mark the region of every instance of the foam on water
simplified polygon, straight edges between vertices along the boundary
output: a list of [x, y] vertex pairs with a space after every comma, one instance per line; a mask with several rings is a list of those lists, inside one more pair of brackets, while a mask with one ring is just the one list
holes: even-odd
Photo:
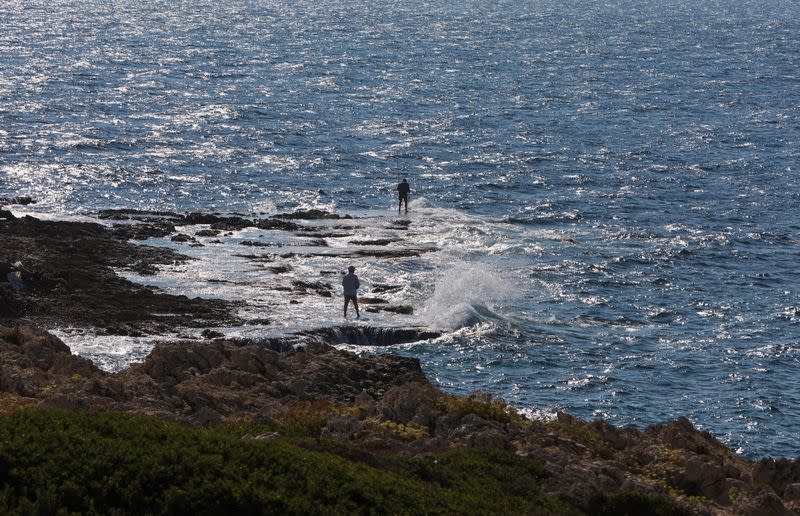
[[481, 322], [500, 320], [502, 318], [487, 308], [494, 303], [506, 301], [512, 297], [516, 290], [507, 275], [507, 271], [500, 270], [497, 266], [486, 263], [462, 262], [452, 265], [446, 270], [438, 271], [433, 292], [424, 303], [420, 312], [420, 321], [431, 328], [443, 330], [454, 330], [467, 326], [473, 326]]

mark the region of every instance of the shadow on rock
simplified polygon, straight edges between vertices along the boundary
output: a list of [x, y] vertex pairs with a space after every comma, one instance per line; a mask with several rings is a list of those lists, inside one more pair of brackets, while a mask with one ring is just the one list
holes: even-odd
[[338, 326], [340, 327], [324, 328], [300, 333], [300, 335], [306, 335], [315, 337], [328, 344], [334, 345], [341, 344], [347, 344], [367, 346], [387, 346], [433, 339], [440, 337], [441, 333], [419, 328], [403, 328], [360, 326]]

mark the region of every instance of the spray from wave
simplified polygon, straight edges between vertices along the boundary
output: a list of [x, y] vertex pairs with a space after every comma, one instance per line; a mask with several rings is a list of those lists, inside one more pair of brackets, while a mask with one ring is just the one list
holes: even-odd
[[444, 271], [437, 279], [433, 293], [426, 301], [420, 314], [420, 322], [433, 329], [450, 331], [487, 322], [497, 323], [503, 320], [502, 316], [493, 311], [493, 307], [511, 297], [515, 291], [512, 280], [490, 265], [479, 263], [462, 262]]

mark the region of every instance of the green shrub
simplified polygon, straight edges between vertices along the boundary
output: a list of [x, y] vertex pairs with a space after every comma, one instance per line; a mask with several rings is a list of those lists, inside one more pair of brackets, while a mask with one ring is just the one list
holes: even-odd
[[375, 417], [365, 418], [364, 423], [373, 428], [394, 436], [406, 441], [411, 441], [426, 438], [430, 436], [429, 430], [425, 427], [417, 425], [411, 423], [407, 424], [403, 424], [388, 420], [382, 420]]
[[569, 507], [537, 494], [537, 483], [543, 471], [532, 461], [501, 450], [452, 449], [432, 460], [410, 459], [386, 455], [377, 460], [367, 460], [368, 453], [354, 451], [356, 445], [315, 440], [286, 438], [267, 442], [240, 439], [242, 430], [230, 426], [211, 429], [194, 429], [140, 415], [24, 409], [0, 416], [0, 514], [299, 514], [467, 514], [484, 513], [564, 514], [572, 511]]

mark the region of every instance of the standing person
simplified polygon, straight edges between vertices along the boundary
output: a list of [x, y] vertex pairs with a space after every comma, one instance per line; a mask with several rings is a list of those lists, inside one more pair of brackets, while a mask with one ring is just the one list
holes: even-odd
[[360, 283], [357, 276], [354, 274], [355, 268], [354, 266], [348, 266], [348, 274], [344, 276], [342, 281], [344, 300], [344, 317], [346, 320], [347, 314], [347, 310], [349, 302], [352, 301], [356, 311], [357, 318], [360, 318], [359, 310], [357, 300], [357, 291], [360, 286]]
[[406, 178], [403, 178], [401, 183], [398, 184], [397, 189], [399, 197], [398, 214], [400, 211], [404, 201], [405, 201], [405, 213], [408, 214], [408, 199], [410, 191], [410, 186]]

